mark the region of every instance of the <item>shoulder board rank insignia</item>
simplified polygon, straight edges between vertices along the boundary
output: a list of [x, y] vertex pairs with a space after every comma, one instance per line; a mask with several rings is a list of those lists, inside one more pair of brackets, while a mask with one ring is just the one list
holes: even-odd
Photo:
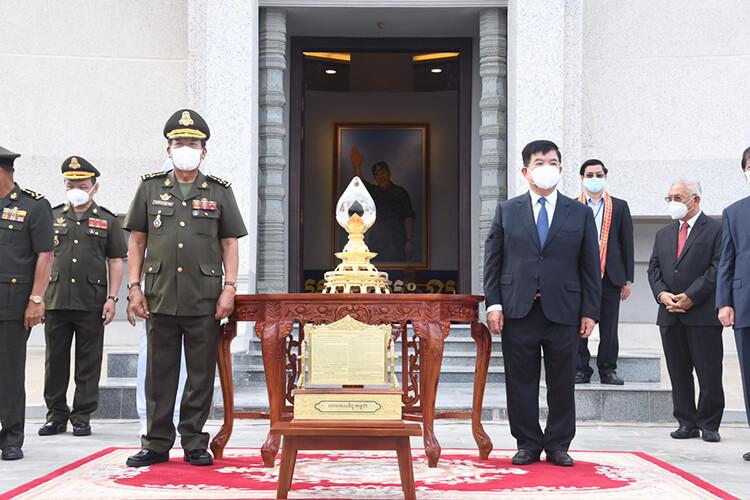
[[88, 221], [88, 227], [98, 229], [106, 229], [108, 228], [108, 224], [107, 220], [93, 218], [89, 218]]
[[99, 205], [99, 209], [100, 209], [106, 213], [111, 215], [115, 217], [118, 217], [118, 214], [115, 212], [111, 210], [106, 207]]
[[23, 189], [23, 192], [30, 196], [34, 199], [36, 200], [40, 200], [44, 198], [44, 195], [28, 189]]
[[232, 184], [230, 182], [217, 177], [212, 175], [207, 175], [207, 178], [213, 181], [214, 182], [219, 184], [225, 187], [225, 188], [229, 188]]
[[141, 177], [142, 180], [147, 180], [160, 177], [165, 176], [169, 173], [165, 171], [160, 171], [162, 172], [156, 172], [143, 175]]

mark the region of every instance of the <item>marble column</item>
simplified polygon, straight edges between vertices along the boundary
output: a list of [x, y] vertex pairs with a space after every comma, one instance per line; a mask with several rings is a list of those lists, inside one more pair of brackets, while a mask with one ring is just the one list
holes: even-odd
[[258, 293], [280, 293], [288, 291], [287, 260], [288, 244], [285, 225], [285, 204], [287, 200], [287, 191], [285, 181], [287, 158], [285, 145], [286, 131], [284, 112], [286, 97], [284, 90], [284, 75], [286, 68], [286, 11], [276, 8], [265, 8], [261, 10], [260, 21], [259, 130], [260, 136], [259, 177], [258, 284]]
[[481, 81], [481, 96], [479, 105], [481, 118], [479, 133], [481, 144], [481, 151], [479, 160], [481, 175], [479, 192], [480, 206], [479, 238], [480, 252], [480, 283], [483, 282], [483, 273], [484, 245], [494, 214], [497, 203], [507, 197], [506, 168], [507, 164], [506, 123], [506, 78], [507, 74], [506, 59], [507, 31], [506, 10], [497, 8], [491, 8], [480, 11], [479, 50], [479, 74]]

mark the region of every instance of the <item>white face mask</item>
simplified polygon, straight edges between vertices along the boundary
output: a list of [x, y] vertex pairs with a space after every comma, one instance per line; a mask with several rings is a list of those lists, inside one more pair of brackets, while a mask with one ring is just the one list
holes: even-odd
[[197, 169], [201, 162], [201, 158], [202, 150], [184, 146], [177, 148], [171, 148], [171, 156], [174, 166], [179, 169], [185, 171], [191, 171]]
[[686, 204], [681, 202], [672, 201], [668, 203], [667, 211], [673, 220], [683, 219], [688, 213], [688, 208]]
[[67, 190], [66, 193], [67, 198], [73, 207], [78, 207], [84, 205], [89, 201], [90, 197], [88, 192], [77, 188], [72, 188], [74, 189]]
[[750, 183], [750, 170], [747, 170], [744, 172], [747, 182]]
[[559, 183], [560, 177], [560, 171], [559, 167], [547, 164], [532, 169], [530, 175], [534, 184], [541, 189], [547, 190], [553, 188]]

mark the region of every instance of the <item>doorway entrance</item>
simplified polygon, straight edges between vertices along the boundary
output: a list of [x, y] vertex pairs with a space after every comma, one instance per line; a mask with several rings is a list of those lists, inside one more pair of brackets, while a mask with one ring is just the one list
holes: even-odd
[[372, 263], [390, 274], [393, 292], [471, 293], [471, 93], [472, 43], [470, 38], [342, 38], [292, 37], [290, 46], [289, 157], [289, 283], [290, 292], [319, 292], [324, 272], [335, 267], [334, 253], [342, 249], [346, 233], [334, 223], [334, 204], [355, 174], [367, 182], [378, 208], [377, 222], [367, 237], [371, 250], [380, 253]]

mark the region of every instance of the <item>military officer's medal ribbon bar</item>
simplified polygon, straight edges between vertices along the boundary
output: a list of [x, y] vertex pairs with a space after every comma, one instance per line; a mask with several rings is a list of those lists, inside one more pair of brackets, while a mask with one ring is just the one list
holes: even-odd
[[27, 210], [20, 210], [16, 207], [12, 208], [4, 208], [1, 216], [2, 220], [6, 220], [16, 222], [25, 222], [27, 214]]
[[193, 210], [213, 211], [217, 211], [217, 205], [216, 201], [210, 200], [203, 198], [199, 200], [192, 200], [192, 206]]
[[108, 223], [106, 220], [93, 218], [89, 218], [88, 223], [88, 227], [98, 229], [105, 229], [105, 231], [108, 227]]

